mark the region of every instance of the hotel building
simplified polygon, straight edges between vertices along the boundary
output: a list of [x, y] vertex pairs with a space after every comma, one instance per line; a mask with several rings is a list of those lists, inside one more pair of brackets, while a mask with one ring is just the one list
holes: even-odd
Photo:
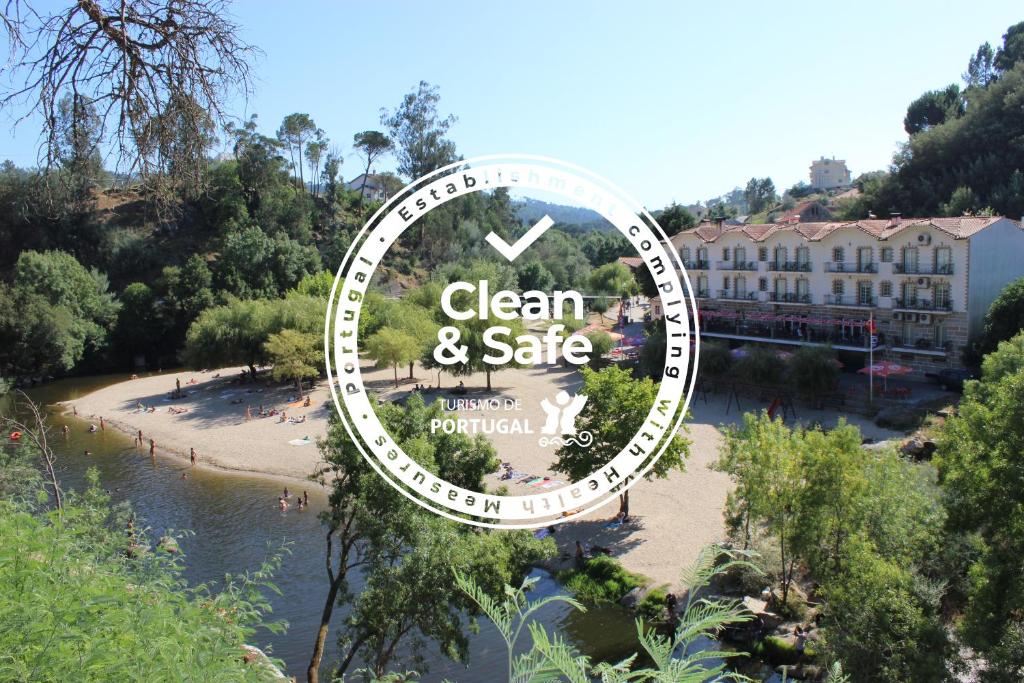
[[987, 308], [1007, 283], [1024, 275], [1024, 230], [1020, 223], [1003, 217], [900, 218], [855, 221], [736, 225], [705, 223], [670, 238], [686, 268], [698, 304], [702, 337], [742, 342], [770, 343], [786, 347], [823, 343], [847, 353], [867, 354], [871, 340], [868, 320], [876, 322], [876, 356], [912, 366], [921, 372], [961, 366], [964, 347], [980, 333]]

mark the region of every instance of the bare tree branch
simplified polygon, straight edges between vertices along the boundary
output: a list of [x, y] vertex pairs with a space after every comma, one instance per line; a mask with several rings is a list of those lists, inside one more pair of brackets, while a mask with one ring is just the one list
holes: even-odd
[[[15, 53], [11, 70], [15, 85], [0, 97], [0, 108], [20, 108], [19, 123], [35, 113], [43, 119], [42, 156], [48, 166], [54, 162], [58, 145], [58, 102], [64, 94], [85, 97], [96, 105], [102, 124], [103, 137], [111, 144], [117, 159], [117, 170], [148, 176], [166, 176], [179, 183], [195, 183], [195, 162], [201, 161], [207, 147], [196, 142], [211, 137], [214, 124], [228, 121], [223, 109], [235, 95], [249, 96], [252, 91], [251, 61], [260, 51], [238, 38], [239, 29], [228, 13], [230, 0], [78, 0], [62, 10], [49, 13], [15, 12], [18, 22], [12, 24], [22, 42], [13, 48]], [[7, 9], [21, 10], [27, 0], [8, 0]], [[4, 14], [5, 27], [11, 16]]]
[[48, 438], [49, 431], [44, 414], [39, 405], [32, 401], [22, 390], [18, 392], [29, 412], [29, 421], [23, 421], [13, 417], [4, 416], [2, 419], [6, 429], [20, 433], [20, 438], [26, 440], [34, 446], [54, 496], [56, 506], [58, 510], [63, 511], [62, 494], [56, 472], [56, 457], [49, 445]]

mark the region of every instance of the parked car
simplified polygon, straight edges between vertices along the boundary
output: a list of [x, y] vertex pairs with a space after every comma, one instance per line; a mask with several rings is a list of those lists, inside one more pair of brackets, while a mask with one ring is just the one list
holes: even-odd
[[947, 368], [938, 372], [936, 377], [939, 384], [947, 391], [953, 391], [962, 392], [965, 381], [979, 378], [977, 374], [969, 370], [960, 368], [952, 369]]

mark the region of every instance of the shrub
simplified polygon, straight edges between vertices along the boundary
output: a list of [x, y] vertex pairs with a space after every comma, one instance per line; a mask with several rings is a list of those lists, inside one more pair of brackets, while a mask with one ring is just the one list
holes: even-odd
[[802, 347], [792, 355], [789, 361], [789, 367], [790, 377], [795, 388], [802, 394], [809, 396], [820, 395], [833, 390], [838, 380], [839, 370], [835, 353], [831, 348], [823, 347]]
[[761, 347], [754, 347], [748, 351], [747, 355], [739, 359], [733, 366], [733, 374], [744, 381], [748, 381], [757, 384], [771, 385], [779, 383], [782, 379], [785, 371], [785, 363], [775, 351]]
[[756, 645], [755, 654], [760, 658], [773, 665], [794, 665], [800, 660], [800, 654], [797, 650], [796, 646], [777, 636], [767, 636]]
[[719, 377], [728, 372], [733, 363], [733, 359], [729, 350], [725, 345], [717, 343], [705, 343], [700, 345], [699, 358], [699, 367], [700, 371], [709, 377]]
[[569, 569], [560, 573], [558, 577], [564, 584], [578, 599], [588, 602], [610, 602], [617, 601], [633, 589], [645, 584], [643, 577], [626, 571], [617, 560], [607, 556], [601, 555], [586, 560], [582, 569]]
[[643, 619], [649, 621], [657, 621], [665, 618], [667, 605], [666, 601], [668, 593], [668, 585], [663, 585], [650, 590], [640, 601], [637, 606], [637, 613]]

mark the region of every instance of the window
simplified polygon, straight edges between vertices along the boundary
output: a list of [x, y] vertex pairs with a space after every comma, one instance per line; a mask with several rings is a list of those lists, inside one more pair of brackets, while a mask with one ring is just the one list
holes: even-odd
[[839, 279], [834, 279], [832, 285], [832, 291], [833, 295], [838, 296], [843, 296], [845, 288], [845, 284], [843, 280]]
[[873, 262], [873, 249], [870, 247], [859, 247], [857, 250], [857, 261], [858, 269], [863, 270]]
[[809, 249], [803, 246], [796, 249], [796, 260], [797, 264], [805, 266], [809, 264], [810, 260]]
[[701, 247], [697, 249], [697, 258], [698, 262], [703, 263], [707, 263], [708, 259], [708, 253], [706, 247]]
[[731, 281], [729, 276], [724, 276], [723, 279], [723, 289], [727, 290], [731, 287], [730, 286]]
[[730, 249], [726, 247], [722, 249], [722, 258], [725, 262], [726, 261], [730, 260]]
[[835, 247], [832, 251], [832, 258], [833, 262], [839, 263], [845, 261], [845, 253], [843, 247]]
[[759, 291], [764, 292], [768, 291], [768, 278], [760, 277], [758, 287]]
[[738, 298], [745, 298], [746, 294], [746, 277], [740, 276], [735, 279], [735, 293]]
[[893, 258], [893, 249], [890, 247], [885, 247], [881, 249], [881, 258], [880, 256], [882, 262], [892, 262]]
[[689, 246], [683, 246], [680, 251], [681, 259], [683, 260], [684, 264], [688, 264], [690, 261], [690, 254], [691, 254]]
[[708, 280], [707, 276], [702, 275], [698, 277], [697, 284], [698, 296], [707, 296], [708, 290]]
[[777, 246], [774, 250], [774, 259], [776, 264], [780, 266], [786, 262], [788, 255], [788, 251], [786, 247], [782, 246]]
[[774, 289], [777, 300], [784, 300], [787, 289], [787, 283], [786, 279], [782, 278], [777, 278], [774, 283]]
[[809, 296], [809, 280], [806, 278], [798, 278], [796, 281], [796, 292], [797, 298], [801, 301], [807, 300]]
[[944, 346], [946, 339], [944, 328], [942, 324], [938, 322], [933, 329], [933, 344], [936, 349], [942, 348]]
[[902, 249], [902, 260], [903, 272], [908, 273], [917, 273], [918, 269], [919, 257], [917, 247], [907, 247]]
[[767, 247], [759, 247], [758, 252], [758, 261], [764, 262], [768, 260], [768, 251]]
[[948, 283], [935, 284], [933, 288], [933, 298], [936, 308], [944, 309], [949, 307], [951, 303], [951, 289]]
[[950, 273], [952, 264], [951, 253], [951, 249], [948, 247], [937, 247], [935, 250], [934, 257], [935, 273]]
[[737, 247], [734, 251], [734, 260], [736, 264], [743, 265], [746, 261], [746, 252], [745, 248], [741, 247]]
[[873, 302], [873, 287], [871, 281], [860, 281], [858, 284], [858, 303], [862, 305], [871, 305]]
[[883, 297], [892, 297], [892, 281], [882, 281], [879, 286], [879, 295]]
[[901, 288], [901, 293], [904, 306], [917, 304], [917, 287], [915, 283], [911, 282], [904, 282]]

